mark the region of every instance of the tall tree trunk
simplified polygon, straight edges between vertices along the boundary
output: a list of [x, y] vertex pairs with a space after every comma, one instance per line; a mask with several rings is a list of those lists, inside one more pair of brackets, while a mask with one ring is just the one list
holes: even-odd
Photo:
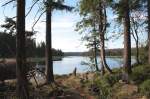
[[138, 65], [140, 63], [139, 58], [139, 44], [138, 46], [139, 40], [138, 36], [137, 34], [136, 46], [136, 61]]
[[[133, 33], [133, 37], [134, 37], [136, 44], [136, 63], [139, 64], [140, 63], [139, 58], [139, 39], [137, 29], [139, 28], [135, 29], [137, 28], [133, 28], [136, 30], [134, 30], [135, 32], [135, 36], [136, 36], [135, 38]], [[135, 22], [135, 24], [136, 24], [136, 23]]]
[[94, 37], [94, 59], [95, 63], [96, 71], [99, 71], [97, 60], [97, 48], [96, 37]]
[[26, 50], [25, 46], [26, 48], [25, 44], [26, 46], [25, 41], [26, 41], [25, 38], [25, 0], [17, 0], [17, 30], [16, 45], [16, 60], [17, 64], [16, 68], [17, 84], [17, 93], [19, 98], [22, 99], [29, 99], [28, 86], [27, 87], [28, 81], [27, 82], [26, 71], [27, 73], [26, 68], [27, 70], [26, 65]]
[[105, 31], [103, 31], [105, 26], [104, 26], [103, 22], [104, 18], [103, 7], [102, 8], [102, 3], [100, 0], [99, 7], [99, 16], [100, 14], [99, 21], [99, 25], [100, 39], [101, 47], [100, 52], [102, 64], [102, 68], [106, 67], [105, 68], [111, 73], [112, 73], [112, 71], [109, 67], [106, 62], [105, 53], [105, 39], [104, 34], [105, 36]]
[[148, 62], [150, 65], [150, 0], [147, 0], [148, 4], [147, 2], [148, 15], [148, 44], [149, 48], [148, 55], [149, 59], [148, 57]]
[[129, 74], [132, 72], [131, 67], [131, 44], [130, 29], [130, 17], [129, 12], [130, 14], [129, 7], [129, 0], [125, 0], [124, 3], [124, 64], [125, 72]]
[[137, 31], [139, 26], [137, 24], [134, 19], [134, 18], [131, 17], [131, 22], [133, 23], [132, 28], [133, 26], [133, 29], [131, 28], [132, 33], [131, 33], [135, 41], [136, 45], [136, 56], [135, 54], [136, 58], [136, 63], [139, 64], [140, 63], [139, 58], [139, 42], [138, 31]]
[[[101, 2], [100, 0], [99, 7], [99, 13], [100, 17], [99, 21], [99, 25], [100, 39], [100, 43], [102, 43], [103, 40], [102, 39], [103, 34], [102, 33], [103, 28], [102, 17], [102, 9]], [[104, 62], [103, 58], [102, 45], [104, 44], [99, 44], [101, 45], [100, 51], [101, 63], [101, 67], [102, 75], [106, 74], [105, 73], [105, 67], [103, 63], [104, 63], [103, 60]]]
[[46, 13], [46, 54], [45, 52], [46, 56], [46, 83], [50, 83], [54, 82], [53, 67], [52, 55], [52, 51], [51, 48], [52, 50], [52, 46], [51, 43], [52, 45], [51, 36], [51, 15], [52, 17], [51, 9], [52, 8], [48, 7]]
[[104, 35], [105, 34], [101, 35], [101, 59], [104, 66], [111, 74], [112, 72], [112, 71], [107, 64], [105, 54], [105, 44], [104, 39]]

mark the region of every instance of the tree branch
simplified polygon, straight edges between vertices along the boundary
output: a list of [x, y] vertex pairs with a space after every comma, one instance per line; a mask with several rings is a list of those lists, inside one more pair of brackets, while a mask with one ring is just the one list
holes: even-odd
[[35, 5], [39, 0], [36, 0], [32, 5], [26, 15], [26, 18], [32, 10]]
[[7, 5], [14, 1], [17, 1], [15, 0], [11, 0], [2, 5], [2, 7]]
[[34, 23], [32, 27], [32, 31], [34, 31], [34, 28], [37, 23], [40, 19], [41, 17], [45, 12], [44, 10], [39, 16], [38, 18]]

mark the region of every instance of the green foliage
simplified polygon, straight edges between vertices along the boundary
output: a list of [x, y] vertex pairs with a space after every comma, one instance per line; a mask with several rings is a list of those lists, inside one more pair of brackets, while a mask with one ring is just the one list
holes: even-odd
[[107, 81], [100, 78], [101, 79], [98, 78], [96, 79], [95, 79], [93, 83], [99, 88], [99, 92], [97, 96], [98, 98], [99, 99], [99, 98], [102, 99], [110, 99], [111, 95], [111, 90], [112, 92], [111, 86], [110, 86], [108, 82], [107, 84]]
[[[46, 5], [42, 7], [45, 7], [42, 9], [47, 8], [45, 9], [49, 8], [52, 8], [52, 10], [61, 10], [72, 11], [73, 7], [68, 6], [63, 4], [64, 2], [64, 0], [48, 0], [43, 4]], [[50, 7], [50, 6], [51, 6], [52, 7]]]
[[15, 56], [16, 48], [16, 43], [15, 45], [16, 39], [15, 41], [16, 37], [10, 34], [4, 33], [0, 33], [0, 57], [4, 58], [9, 57]]
[[140, 59], [143, 64], [147, 63], [148, 57], [148, 46], [144, 47], [143, 45], [139, 50], [140, 53], [139, 54]]
[[92, 12], [93, 14], [96, 10], [97, 5], [96, 7], [97, 4], [98, 6], [99, 0], [80, 0], [79, 5], [80, 15], [84, 15], [85, 16], [90, 12], [91, 13]]
[[95, 78], [93, 82], [91, 83], [93, 84], [99, 89], [99, 93], [97, 95], [98, 99], [111, 99], [112, 95], [112, 90], [114, 89], [112, 89], [115, 84], [119, 81], [120, 77], [121, 76], [117, 73], [115, 74], [110, 75], [112, 74], [105, 74], [104, 76], [100, 76], [100, 74], [98, 74], [93, 78]]
[[108, 83], [110, 87], [111, 85], [111, 87], [118, 82], [121, 78], [120, 74], [113, 74], [111, 75], [107, 74], [105, 76], [104, 74], [103, 80], [107, 83]]
[[150, 79], [149, 79], [145, 81], [140, 85], [140, 91], [142, 94], [143, 95], [147, 95], [145, 96], [150, 97]]
[[79, 10], [78, 8], [81, 17], [82, 15], [83, 17], [80, 22], [79, 21], [76, 25], [76, 31], [77, 31], [81, 34], [83, 34], [82, 40], [88, 42], [87, 45], [86, 43], [87, 48], [91, 48], [89, 47], [94, 46], [94, 42], [93, 44], [94, 40], [97, 44], [95, 45], [99, 46], [99, 34], [98, 27], [99, 19], [98, 21], [99, 17], [98, 19], [99, 16], [97, 8], [99, 3], [99, 0], [80, 0], [79, 3], [79, 8], [78, 6]]
[[[35, 52], [36, 52], [35, 55], [37, 57], [45, 57], [45, 46], [46, 46], [44, 42], [39, 43], [36, 47]], [[52, 50], [52, 56], [63, 56], [64, 54], [61, 50], [57, 49], [59, 50], [52, 48], [51, 52]]]
[[[115, 15], [116, 13], [118, 17], [117, 18], [118, 23], [121, 23], [123, 18], [124, 18], [124, 12], [126, 8], [126, 3], [125, 5], [126, 1], [127, 0], [113, 0], [113, 2], [111, 2], [111, 7], [113, 8]], [[128, 0], [129, 8], [131, 10], [135, 10], [141, 7], [141, 0]]]
[[[98, 96], [97, 94], [98, 98], [99, 99], [111, 99], [114, 95], [115, 94], [119, 95], [120, 94], [122, 95], [120, 96], [116, 96], [119, 97], [124, 97], [124, 99], [128, 93], [128, 91], [126, 95], [126, 93], [127, 92], [123, 93], [118, 90], [123, 90], [125, 89], [120, 89], [122, 85], [125, 85], [121, 83], [119, 83], [119, 80], [122, 78], [121, 73], [122, 69], [115, 69], [114, 72], [114, 74], [110, 75], [112, 74], [106, 74], [102, 76], [99, 74], [98, 74], [93, 78], [95, 78], [93, 82], [92, 83], [96, 85], [99, 89], [100, 90]], [[140, 93], [142, 93], [142, 94], [147, 96], [148, 98], [150, 95], [150, 69], [149, 65], [141, 65], [137, 66], [134, 66], [133, 68], [133, 72], [130, 76], [130, 79], [134, 81], [136, 83], [134, 84], [140, 85]], [[116, 91], [117, 93], [113, 93], [114, 90], [114, 92]], [[122, 98], [118, 98], [121, 99], [122, 99]]]
[[[16, 35], [9, 34], [4, 32], [1, 32], [0, 35], [0, 58], [6, 58], [15, 57], [16, 53]], [[31, 38], [27, 38], [26, 43], [27, 50], [26, 55], [28, 57], [36, 57], [34, 56], [39, 57], [44, 57], [45, 55], [45, 44], [46, 43], [42, 42], [36, 46], [36, 44], [35, 40]], [[53, 56], [63, 56], [63, 52], [62, 51], [58, 49], [59, 50], [53, 49], [52, 50]]]
[[15, 21], [11, 18], [6, 17], [5, 20], [5, 24], [1, 25], [2, 28], [5, 28], [5, 32], [7, 32], [7, 33], [15, 35], [16, 33], [15, 34], [16, 30], [16, 21]]
[[141, 65], [133, 68], [133, 72], [130, 77], [131, 77], [131, 78], [135, 83], [140, 84], [141, 83], [145, 80], [150, 79], [150, 67], [146, 65]]

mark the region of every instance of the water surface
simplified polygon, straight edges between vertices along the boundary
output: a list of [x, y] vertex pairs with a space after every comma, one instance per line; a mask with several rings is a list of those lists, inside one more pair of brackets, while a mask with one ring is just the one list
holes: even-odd
[[[54, 74], [59, 74], [59, 75], [72, 73], [76, 66], [77, 70], [78, 71], [76, 72], [81, 73], [91, 70], [90, 68], [91, 67], [85, 64], [80, 64], [84, 62], [89, 62], [89, 58], [88, 57], [78, 56], [68, 56], [70, 57], [65, 57], [60, 61], [55, 61], [53, 62], [53, 66]], [[123, 63], [123, 59], [119, 57], [118, 58], [116, 57], [107, 57], [106, 59], [107, 63], [110, 67], [111, 68], [121, 67]], [[38, 67], [44, 67], [46, 66], [42, 65], [38, 64]], [[135, 59], [130, 60], [133, 62], [131, 63], [135, 63]], [[98, 62], [99, 64], [99, 68], [100, 66], [100, 62]], [[99, 61], [100, 61], [99, 57], [98, 60]]]

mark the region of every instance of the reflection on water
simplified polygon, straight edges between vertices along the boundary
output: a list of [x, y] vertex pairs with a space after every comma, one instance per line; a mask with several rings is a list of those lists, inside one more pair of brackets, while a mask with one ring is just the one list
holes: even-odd
[[[76, 66], [77, 70], [77, 72], [80, 73], [85, 72], [90, 70], [89, 66], [85, 65], [86, 64], [82, 65], [81, 66], [81, 62], [88, 62], [89, 60], [89, 58], [88, 57], [76, 56], [68, 56], [70, 57], [65, 57], [60, 61], [54, 61], [53, 64], [54, 74], [59, 74], [59, 75], [63, 74], [67, 74], [72, 73]], [[114, 68], [122, 66], [123, 59], [119, 57], [120, 58], [114, 57], [110, 58], [107, 58], [106, 60], [107, 62], [110, 67], [110, 68]], [[39, 65], [38, 63], [37, 67], [44, 67], [42, 68], [46, 67], [43, 65]], [[135, 63], [135, 59], [130, 60], [133, 62], [131, 63]], [[100, 60], [99, 57], [98, 60]], [[99, 66], [100, 68], [100, 65]]]

